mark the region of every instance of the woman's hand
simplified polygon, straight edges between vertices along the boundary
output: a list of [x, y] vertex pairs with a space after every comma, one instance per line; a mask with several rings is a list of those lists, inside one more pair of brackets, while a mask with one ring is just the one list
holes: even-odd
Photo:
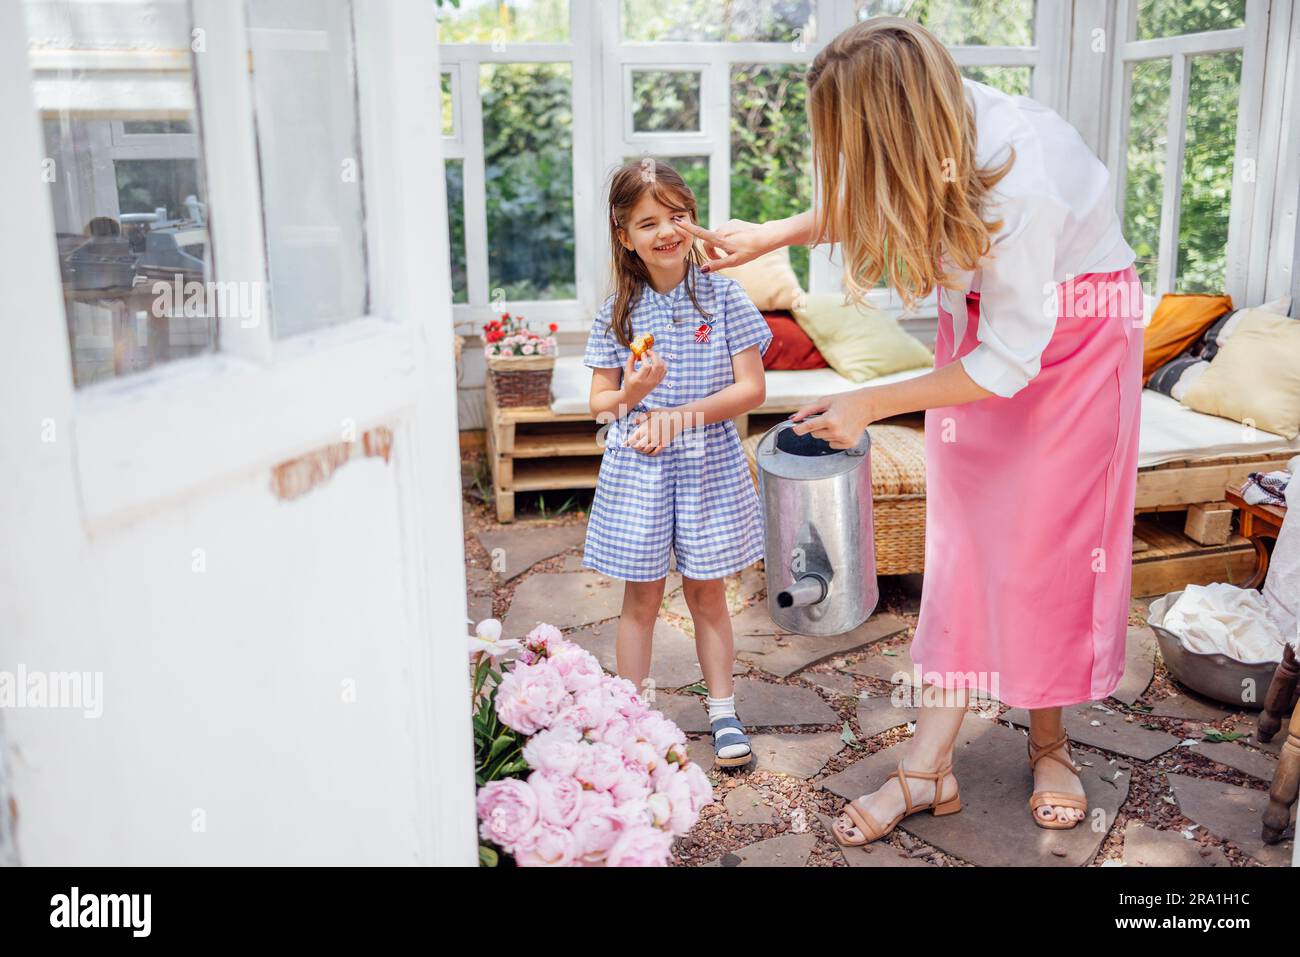
[[800, 409], [789, 418], [798, 423], [792, 430], [801, 435], [809, 434], [826, 441], [835, 449], [846, 449], [857, 445], [865, 428], [879, 417], [875, 410], [870, 387], [820, 399]]
[[656, 355], [652, 348], [643, 353], [638, 367], [636, 357], [630, 354], [624, 368], [623, 385], [628, 406], [634, 406], [644, 400], [664, 378], [667, 372], [666, 363]]
[[733, 219], [714, 229], [706, 229], [685, 220], [673, 224], [687, 241], [697, 238], [702, 240], [709, 261], [704, 267], [706, 271], [729, 268], [748, 262], [782, 245], [771, 223], [757, 224]]
[[625, 440], [626, 446], [649, 455], [656, 455], [671, 443], [676, 436], [682, 424], [682, 416], [671, 409], [659, 409], [639, 413], [630, 420], [635, 427], [633, 431]]

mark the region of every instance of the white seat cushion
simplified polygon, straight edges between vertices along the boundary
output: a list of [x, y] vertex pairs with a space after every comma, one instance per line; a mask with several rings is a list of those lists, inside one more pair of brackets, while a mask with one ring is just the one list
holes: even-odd
[[[1143, 389], [1139, 460], [1139, 467], [1192, 459], [1206, 459], [1235, 455], [1300, 452], [1300, 438], [1291, 442], [1276, 434], [1247, 429], [1239, 423], [1186, 409], [1170, 397]], [[829, 369], [766, 372], [767, 399], [759, 411], [790, 412], [820, 397], [862, 387]], [[554, 369], [551, 410], [559, 414], [588, 414], [591, 371], [583, 365], [581, 355], [559, 356]], [[884, 385], [927, 373], [927, 368], [896, 373], [867, 382], [866, 386]]]

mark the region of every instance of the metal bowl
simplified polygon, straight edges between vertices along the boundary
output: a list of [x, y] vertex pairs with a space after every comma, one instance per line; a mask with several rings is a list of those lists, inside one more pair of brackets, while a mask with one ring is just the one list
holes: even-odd
[[1164, 616], [1182, 594], [1181, 589], [1154, 600], [1148, 610], [1148, 623], [1154, 632], [1164, 661], [1172, 676], [1181, 684], [1205, 696], [1235, 708], [1258, 711], [1263, 705], [1263, 698], [1276, 669], [1276, 663], [1247, 664], [1220, 653], [1201, 653], [1187, 650], [1179, 636], [1163, 627]]

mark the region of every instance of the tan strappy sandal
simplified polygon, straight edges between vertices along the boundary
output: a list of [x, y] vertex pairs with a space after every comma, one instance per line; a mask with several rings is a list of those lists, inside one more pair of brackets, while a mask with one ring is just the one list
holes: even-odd
[[[936, 817], [960, 812], [961, 808], [959, 789], [949, 798], [943, 798], [943, 780], [952, 770], [951, 764], [935, 772], [906, 770], [900, 761], [897, 769], [889, 777], [898, 777], [905, 803], [905, 810], [896, 816], [884, 827], [880, 827], [863, 805], [860, 798], [848, 803], [843, 811], [853, 822], [863, 839], [859, 840], [851, 838], [842, 831], [838, 819], [831, 825], [835, 838], [842, 846], [857, 847], [873, 842], [889, 834], [904, 817], [929, 809]], [[908, 777], [916, 779], [933, 781], [935, 785], [934, 799], [920, 804], [913, 804], [907, 781]]]
[[[1037, 791], [1032, 794], [1028, 802], [1033, 820], [1040, 827], [1047, 829], [1070, 829], [1076, 827], [1083, 817], [1076, 821], [1062, 822], [1054, 817], [1047, 820], [1038, 817], [1037, 810], [1044, 806], [1064, 807], [1080, 810], [1086, 815], [1088, 805], [1086, 797], [1054, 791]], [[1064, 743], [1068, 756], [1070, 749], [1067, 733], [1062, 732], [1060, 736], [1049, 744], [1041, 746], [1033, 741], [1032, 734], [1028, 735], [1028, 752], [1032, 772], [1039, 761], [1046, 757], [1055, 760], [1071, 770], [1077, 777], [1080, 770], [1070, 757], [1065, 757], [1055, 752]]]

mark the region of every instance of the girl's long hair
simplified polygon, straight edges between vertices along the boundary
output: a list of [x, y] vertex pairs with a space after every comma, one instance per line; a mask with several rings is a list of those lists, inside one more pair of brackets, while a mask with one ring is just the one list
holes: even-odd
[[958, 270], [973, 270], [991, 248], [991, 238], [1002, 226], [1001, 220], [985, 221], [982, 216], [989, 191], [1009, 171], [1015, 159], [1014, 149], [998, 167], [976, 168], [976, 125], [955, 60], [933, 34], [911, 20], [879, 16], [843, 31], [815, 56], [807, 77], [814, 167], [819, 192], [814, 211], [813, 242], [840, 242], [843, 252], [846, 296], [859, 303], [882, 276], [910, 309], [937, 286], [951, 284], [938, 259], [944, 254]]
[[[628, 225], [627, 218], [636, 204], [648, 193], [665, 206], [675, 211], [687, 213], [693, 222], [698, 222], [696, 197], [680, 174], [671, 166], [658, 160], [648, 158], [629, 162], [613, 172], [609, 189], [611, 260], [615, 300], [611, 325], [617, 339], [624, 346], [629, 345], [632, 338], [631, 314], [650, 278], [647, 267], [635, 251], [624, 248], [621, 239]], [[702, 265], [704, 258], [698, 244], [691, 241], [687, 255], [686, 291], [697, 311], [707, 317], [696, 296], [695, 285], [696, 270], [690, 267]]]

